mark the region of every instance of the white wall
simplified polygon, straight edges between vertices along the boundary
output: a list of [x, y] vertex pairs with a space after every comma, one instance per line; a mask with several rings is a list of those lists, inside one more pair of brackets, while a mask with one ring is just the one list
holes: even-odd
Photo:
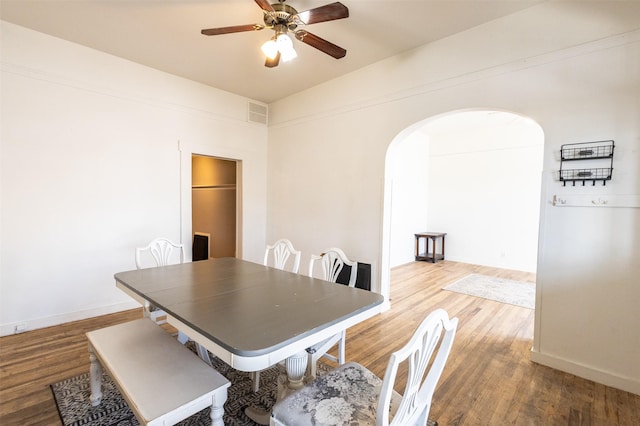
[[[373, 262], [374, 289], [388, 295], [390, 185], [384, 176], [387, 147], [413, 124], [442, 113], [469, 108], [497, 109], [516, 112], [539, 123], [545, 134], [535, 336], [533, 358], [537, 361], [640, 394], [640, 330], [633, 325], [640, 323], [640, 301], [638, 245], [640, 238], [640, 210], [631, 202], [615, 208], [590, 207], [560, 208], [550, 205], [553, 194], [635, 195], [640, 194], [640, 103], [640, 2], [548, 2], [384, 61], [270, 105], [268, 241], [285, 235], [306, 253], [317, 252], [330, 244], [339, 246], [356, 259]], [[562, 143], [614, 139], [616, 143], [614, 179], [605, 186], [565, 188], [553, 179], [559, 167], [558, 152]]]
[[16, 325], [32, 329], [134, 307], [135, 303], [116, 288], [113, 273], [134, 268], [134, 250], [158, 235], [186, 243], [190, 260], [191, 229], [191, 152], [242, 160], [243, 177], [242, 220], [247, 241], [241, 241], [244, 258], [260, 262], [265, 240], [267, 127], [246, 123], [247, 99], [153, 70], [109, 55], [7, 23], [2, 22], [2, 89], [0, 272], [0, 331], [2, 335], [13, 333]]
[[429, 176], [430, 172], [429, 161], [430, 141], [427, 135], [419, 129], [409, 134], [401, 143], [392, 159], [389, 172], [392, 186], [390, 197], [392, 198], [390, 214], [391, 218], [390, 253], [391, 257], [390, 262], [391, 266], [401, 265], [414, 260], [415, 256], [415, 233], [428, 230], [429, 207], [428, 200]]
[[[417, 129], [402, 140], [396, 138], [394, 151], [387, 154], [387, 162], [391, 164], [386, 173], [386, 179], [391, 181], [390, 267], [415, 260], [415, 233], [425, 229], [434, 232], [446, 232], [446, 258], [455, 261], [532, 272], [536, 272], [540, 194], [544, 136], [541, 128], [530, 119], [502, 111], [459, 111], [429, 119], [415, 125]], [[424, 252], [424, 240], [420, 248]]]
[[536, 272], [540, 194], [544, 136], [540, 127], [531, 120], [504, 112], [468, 111], [441, 118], [429, 125], [425, 130], [431, 137], [431, 155], [429, 159], [429, 229], [446, 231], [446, 255], [448, 259], [469, 263], [532, 272]]

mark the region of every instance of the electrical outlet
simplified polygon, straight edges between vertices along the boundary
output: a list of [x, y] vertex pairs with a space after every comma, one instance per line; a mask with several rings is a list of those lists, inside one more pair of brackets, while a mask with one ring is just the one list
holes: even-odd
[[16, 324], [14, 328], [14, 333], [19, 333], [23, 332], [27, 330], [27, 324], [25, 323], [19, 323], [21, 324]]

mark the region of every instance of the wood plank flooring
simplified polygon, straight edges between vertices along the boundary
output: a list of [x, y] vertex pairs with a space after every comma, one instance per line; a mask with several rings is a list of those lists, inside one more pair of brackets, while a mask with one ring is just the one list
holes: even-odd
[[[532, 342], [534, 314], [532, 310], [441, 290], [443, 286], [472, 273], [477, 273], [524, 281], [535, 281], [533, 274], [446, 261], [435, 263], [415, 262], [393, 269], [391, 279], [392, 309], [347, 331], [347, 359], [360, 362], [382, 377], [390, 354], [408, 340], [419, 323], [431, 310], [441, 307], [461, 320], [451, 355], [435, 393], [430, 416], [442, 425], [640, 425], [640, 396], [621, 391], [533, 363], [528, 359]], [[133, 310], [0, 338], [0, 425], [61, 425], [49, 387], [51, 383], [88, 371], [89, 365], [85, 332], [141, 317], [141, 310]], [[395, 388], [401, 390], [404, 382], [400, 379]]]
[[142, 309], [119, 313], [32, 331], [0, 338], [0, 425], [62, 425], [49, 385], [57, 382], [89, 371], [88, 345], [85, 333], [89, 331], [142, 317]]

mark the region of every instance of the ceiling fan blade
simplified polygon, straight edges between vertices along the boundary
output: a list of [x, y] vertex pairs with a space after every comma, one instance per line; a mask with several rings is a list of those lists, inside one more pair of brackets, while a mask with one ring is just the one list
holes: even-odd
[[275, 12], [275, 11], [269, 2], [269, 0], [255, 0], [255, 1], [261, 9], [267, 12]]
[[271, 68], [275, 67], [279, 64], [280, 56], [281, 56], [279, 51], [276, 56], [272, 59], [271, 59], [267, 57], [265, 61], [265, 67], [267, 67]]
[[305, 24], [311, 24], [346, 18], [349, 16], [349, 11], [346, 6], [339, 2], [335, 2], [327, 5], [304, 11], [297, 14], [297, 18]]
[[210, 36], [215, 35], [219, 35], [224, 34], [241, 32], [262, 30], [266, 26], [257, 24], [251, 24], [247, 25], [242, 25], [225, 27], [206, 29], [201, 30], [201, 34]]
[[304, 30], [300, 30], [295, 33], [296, 38], [302, 42], [311, 46], [337, 59], [343, 58], [346, 54], [346, 50], [330, 42]]

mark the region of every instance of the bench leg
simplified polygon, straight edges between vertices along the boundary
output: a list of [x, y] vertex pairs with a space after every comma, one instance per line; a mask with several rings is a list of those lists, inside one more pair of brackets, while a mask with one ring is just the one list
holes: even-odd
[[211, 426], [224, 426], [223, 418], [224, 412], [224, 404], [227, 399], [227, 388], [225, 387], [219, 390], [214, 394], [213, 399], [210, 415], [211, 421]]
[[91, 389], [90, 401], [92, 406], [97, 406], [101, 403], [102, 395], [101, 387], [102, 373], [102, 367], [98, 359], [95, 354], [93, 347], [89, 343], [90, 371], [90, 391]]

